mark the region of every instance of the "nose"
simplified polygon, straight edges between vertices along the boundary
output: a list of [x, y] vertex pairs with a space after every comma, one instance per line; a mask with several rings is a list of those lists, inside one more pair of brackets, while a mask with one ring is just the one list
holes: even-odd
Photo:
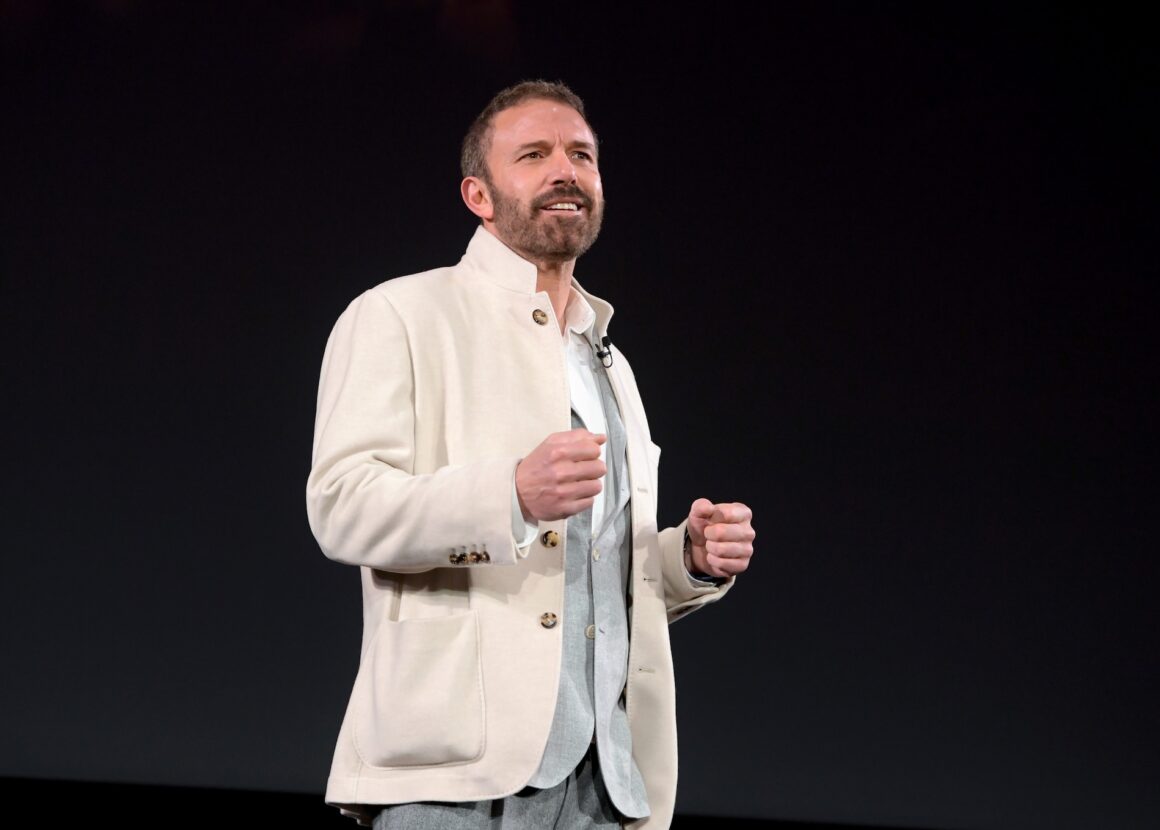
[[575, 167], [567, 151], [563, 148], [559, 148], [552, 154], [552, 160], [551, 175], [553, 184], [572, 183], [576, 182], [576, 172]]

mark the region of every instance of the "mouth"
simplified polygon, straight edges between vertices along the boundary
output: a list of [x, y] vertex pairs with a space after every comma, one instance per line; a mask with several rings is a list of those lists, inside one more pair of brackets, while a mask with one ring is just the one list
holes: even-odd
[[556, 216], [579, 216], [591, 210], [592, 203], [590, 198], [579, 187], [562, 187], [545, 194], [536, 202], [536, 206], [542, 211], [551, 213]]

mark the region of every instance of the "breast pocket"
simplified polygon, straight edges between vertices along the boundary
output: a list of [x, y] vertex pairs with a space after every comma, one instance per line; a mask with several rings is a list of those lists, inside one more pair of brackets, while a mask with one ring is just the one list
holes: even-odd
[[446, 616], [382, 622], [361, 664], [354, 686], [354, 740], [362, 760], [372, 767], [420, 766], [470, 762], [480, 757], [484, 746], [484, 708], [477, 619], [474, 611]]

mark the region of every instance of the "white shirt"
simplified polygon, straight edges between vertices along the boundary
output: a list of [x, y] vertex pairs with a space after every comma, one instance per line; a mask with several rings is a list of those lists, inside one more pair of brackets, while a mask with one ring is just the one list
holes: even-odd
[[[564, 330], [562, 334], [571, 405], [590, 433], [607, 435], [603, 408], [593, 372], [596, 359], [593, 349], [595, 338], [594, 326], [596, 317], [595, 312], [587, 300], [571, 287], [564, 313]], [[537, 525], [525, 521], [520, 508], [513, 473], [512, 502], [512, 519], [513, 535], [519, 540], [518, 547], [526, 547], [535, 539]], [[593, 505], [593, 517], [601, 518], [592, 522], [593, 534], [597, 533], [603, 524], [607, 494], [602, 489], [595, 497]], [[607, 465], [606, 443], [600, 446], [600, 460]]]

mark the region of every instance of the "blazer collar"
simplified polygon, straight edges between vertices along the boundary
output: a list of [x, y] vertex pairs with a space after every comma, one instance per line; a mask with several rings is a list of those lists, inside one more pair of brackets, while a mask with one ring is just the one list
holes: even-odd
[[[537, 269], [534, 264], [522, 258], [499, 239], [480, 225], [475, 230], [462, 261], [489, 281], [507, 290], [530, 296], [536, 294]], [[596, 314], [595, 331], [598, 338], [606, 334], [608, 325], [614, 310], [611, 304], [588, 292], [573, 277], [573, 285], [591, 305]]]
[[487, 280], [507, 290], [523, 294], [532, 295], [536, 293], [537, 268], [534, 264], [522, 258], [499, 239], [480, 225], [476, 228], [462, 260]]
[[609, 322], [614, 312], [613, 306], [609, 303], [585, 290], [575, 278], [573, 278], [572, 285], [589, 303], [595, 313], [595, 321], [594, 330], [597, 340], [606, 335]]

